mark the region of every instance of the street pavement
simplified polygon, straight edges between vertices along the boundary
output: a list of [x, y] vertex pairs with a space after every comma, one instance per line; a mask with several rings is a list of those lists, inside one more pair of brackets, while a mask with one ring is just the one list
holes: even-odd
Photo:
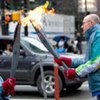
[[[89, 83], [85, 82], [83, 84], [78, 90], [69, 92], [65, 90], [64, 92], [63, 90], [63, 95], [61, 96], [59, 100], [96, 100], [96, 98], [91, 96], [91, 95], [88, 88], [88, 84]], [[16, 86], [16, 91], [17, 91], [15, 95], [11, 97], [11, 99], [9, 100], [44, 100], [44, 98], [40, 96], [40, 95], [37, 90], [37, 87], [36, 89], [35, 87], [33, 92], [33, 87], [29, 86]], [[56, 100], [54, 99], [46, 98], [48, 99], [46, 100]], [[21, 89], [21, 93], [20, 91]]]

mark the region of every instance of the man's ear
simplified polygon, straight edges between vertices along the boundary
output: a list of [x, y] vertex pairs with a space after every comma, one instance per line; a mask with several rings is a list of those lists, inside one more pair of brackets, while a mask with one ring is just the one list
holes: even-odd
[[89, 21], [89, 25], [91, 28], [94, 24], [95, 25], [94, 21], [90, 20], [92, 21]]
[[91, 20], [91, 22], [92, 26], [96, 24], [97, 23], [93, 20]]

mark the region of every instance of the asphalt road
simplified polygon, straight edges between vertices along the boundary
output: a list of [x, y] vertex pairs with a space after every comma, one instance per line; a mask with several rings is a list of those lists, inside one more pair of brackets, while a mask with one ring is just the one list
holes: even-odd
[[[75, 91], [71, 91], [69, 92], [65, 90], [66, 91], [63, 91], [62, 95], [63, 94], [60, 98], [59, 100], [96, 100], [96, 98], [91, 96], [90, 92], [89, 91], [87, 82], [84, 82], [84, 83], [79, 89]], [[40, 96], [40, 95], [37, 90], [37, 88], [32, 88], [34, 87], [28, 86], [16, 86], [16, 91], [15, 95], [11, 97], [11, 100], [44, 100], [44, 98]], [[56, 100], [54, 98], [52, 99], [48, 98], [47, 100]], [[33, 90], [34, 89], [34, 92]]]

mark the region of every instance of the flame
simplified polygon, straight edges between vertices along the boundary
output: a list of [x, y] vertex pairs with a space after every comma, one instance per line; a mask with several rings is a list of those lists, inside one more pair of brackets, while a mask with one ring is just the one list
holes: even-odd
[[48, 5], [49, 7], [49, 3], [47, 0], [45, 4], [38, 7], [33, 10], [31, 10], [28, 12], [28, 16], [22, 19], [21, 21], [22, 25], [25, 25], [23, 26], [31, 24], [29, 23], [31, 22], [35, 27], [40, 28], [42, 26], [41, 19], [43, 15], [48, 14], [54, 14], [54, 9], [53, 8], [50, 10], [47, 9]]

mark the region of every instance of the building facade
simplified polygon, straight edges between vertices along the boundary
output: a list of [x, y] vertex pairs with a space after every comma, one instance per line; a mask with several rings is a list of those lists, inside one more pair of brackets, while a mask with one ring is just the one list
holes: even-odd
[[58, 13], [61, 13], [69, 15], [74, 15], [76, 19], [76, 25], [75, 23], [76, 29], [77, 30], [81, 31], [81, 27], [80, 29], [82, 22], [82, 20], [84, 16], [90, 13], [98, 13], [96, 14], [100, 15], [100, 6], [99, 8], [100, 4], [100, 0], [70, 0], [72, 1], [68, 0], [62, 0], [62, 4], [61, 2], [60, 5], [56, 6], [59, 7], [58, 11], [59, 9]]

